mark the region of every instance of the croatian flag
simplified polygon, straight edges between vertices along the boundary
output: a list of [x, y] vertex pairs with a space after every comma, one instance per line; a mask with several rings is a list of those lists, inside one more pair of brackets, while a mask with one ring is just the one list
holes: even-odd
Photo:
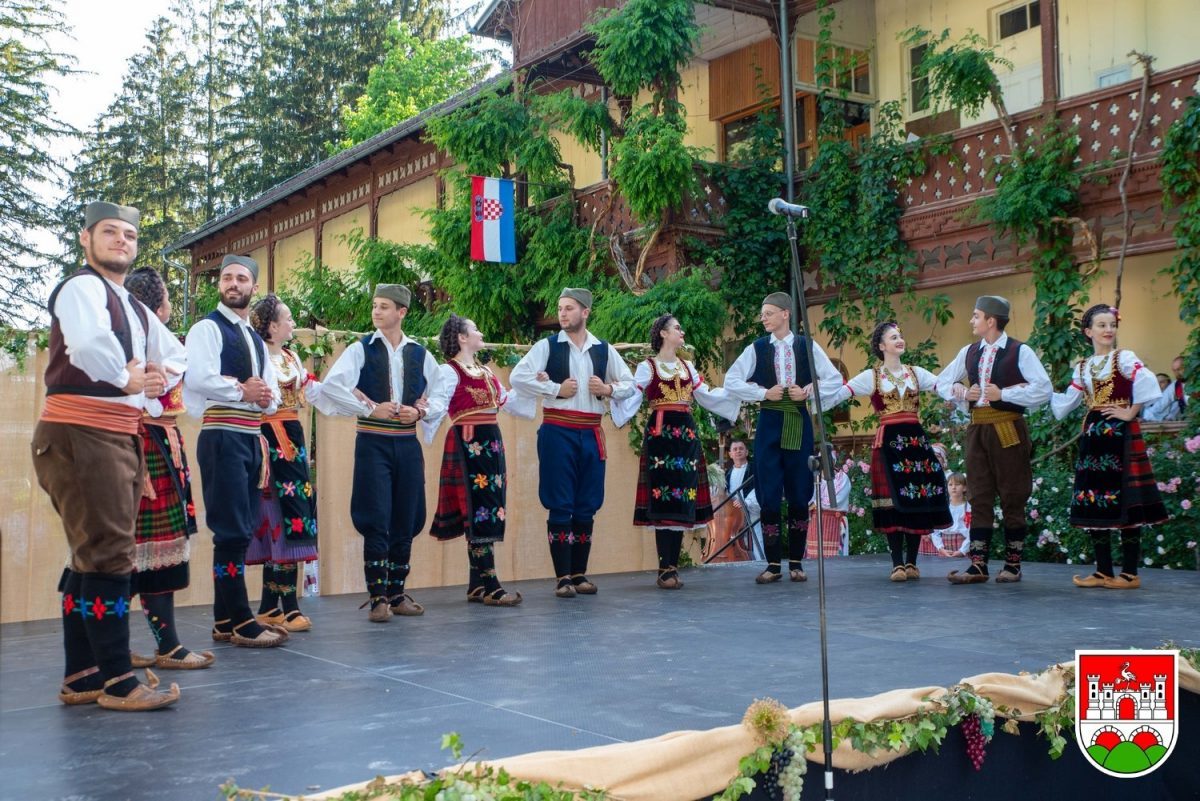
[[512, 180], [472, 176], [471, 260], [506, 263], [516, 263], [514, 185]]

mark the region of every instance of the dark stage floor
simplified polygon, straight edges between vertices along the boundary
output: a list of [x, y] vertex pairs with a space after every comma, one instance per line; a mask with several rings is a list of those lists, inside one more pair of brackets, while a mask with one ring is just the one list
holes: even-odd
[[[62, 667], [58, 621], [4, 625], [0, 635], [0, 799], [215, 799], [221, 783], [232, 778], [242, 787], [300, 793], [448, 762], [438, 748], [441, 734], [456, 730], [471, 750], [491, 758], [544, 749], [572, 749], [736, 723], [754, 697], [772, 696], [793, 707], [820, 697], [816, 563], [807, 584], [754, 585], [761, 564], [727, 565], [684, 571], [687, 587], [678, 593], [657, 590], [649, 573], [599, 576], [600, 595], [556, 600], [549, 580], [512, 583], [526, 595], [523, 606], [509, 610], [465, 603], [463, 588], [416, 591], [427, 615], [371, 625], [353, 596], [306, 599], [305, 609], [316, 625], [281, 649], [265, 652], [216, 644], [217, 664], [206, 672], [159, 672], [183, 687], [182, 700], [169, 711], [126, 715], [93, 707], [63, 707], [55, 698]], [[957, 562], [926, 560], [921, 582], [891, 584], [884, 557], [856, 557], [827, 563], [831, 689], [833, 697], [863, 696], [897, 688], [947, 684], [981, 672], [1035, 670], [1073, 657], [1074, 648], [1151, 647], [1169, 638], [1188, 648], [1200, 646], [1200, 574], [1146, 570], [1141, 591], [1075, 590], [1069, 580], [1078, 567], [1032, 564], [1020, 585], [950, 586], [942, 576]], [[190, 607], [179, 614], [186, 645], [208, 649], [211, 610]], [[138, 615], [134, 619], [134, 650], [150, 651], [150, 635]]]

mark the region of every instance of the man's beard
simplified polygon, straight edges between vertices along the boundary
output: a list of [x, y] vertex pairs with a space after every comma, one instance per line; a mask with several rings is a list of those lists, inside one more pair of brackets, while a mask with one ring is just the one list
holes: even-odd
[[133, 262], [132, 258], [125, 262], [121, 262], [109, 259], [104, 259], [97, 258], [88, 260], [91, 266], [101, 268], [110, 272], [124, 275], [128, 273], [131, 267]]
[[[247, 308], [250, 302], [251, 297], [249, 293], [244, 294], [227, 291], [221, 297], [224, 304], [229, 308], [238, 310]], [[237, 297], [231, 301], [230, 297]]]
[[584, 321], [582, 319], [574, 323], [562, 324], [562, 330], [570, 334], [577, 333], [583, 329], [584, 325]]

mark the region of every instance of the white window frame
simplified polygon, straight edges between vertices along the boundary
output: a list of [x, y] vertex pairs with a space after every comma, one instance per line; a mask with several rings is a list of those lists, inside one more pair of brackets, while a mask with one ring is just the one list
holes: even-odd
[[[864, 52], [867, 57], [868, 72], [871, 84], [871, 94], [866, 94], [850, 91], [845, 95], [845, 99], [860, 103], [875, 104], [878, 100], [878, 83], [877, 60], [875, 48], [839, 39], [830, 39], [829, 44], [834, 47], [839, 47], [851, 50]], [[800, 78], [798, 61], [793, 57], [793, 81], [795, 89], [813, 93], [819, 92], [815, 83], [802, 82]], [[803, 36], [798, 33], [793, 36], [793, 53], [799, 52], [795, 43], [802, 39], [813, 42], [814, 46], [814, 63], [816, 59], [815, 51], [818, 43], [814, 38]]]
[[1132, 65], [1128, 63], [1124, 63], [1102, 70], [1097, 71], [1095, 74], [1096, 84], [1095, 88], [1105, 88], [1121, 84], [1132, 79]]
[[901, 62], [904, 66], [903, 79], [903, 93], [905, 100], [905, 119], [912, 120], [928, 117], [935, 113], [934, 104], [931, 99], [926, 108], [918, 110], [914, 108], [913, 81], [913, 70], [915, 66], [912, 61], [912, 51], [918, 47], [931, 44], [927, 41], [915, 45], [901, 44]]
[[[1037, 25], [1031, 24], [1023, 31], [1002, 38], [1000, 34], [1000, 16], [1022, 7], [1028, 8], [1035, 0], [1017, 0], [1017, 2], [1010, 2], [990, 9], [989, 16], [990, 29], [992, 33], [991, 42], [995, 45], [1007, 40], [1030, 33], [1036, 27], [1040, 27], [1040, 18]], [[1032, 20], [1027, 11], [1027, 20]], [[1040, 0], [1044, 3], [1048, 0]]]

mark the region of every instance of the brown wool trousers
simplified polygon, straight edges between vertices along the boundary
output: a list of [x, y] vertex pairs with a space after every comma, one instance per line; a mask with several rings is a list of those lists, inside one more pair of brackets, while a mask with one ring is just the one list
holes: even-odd
[[967, 476], [967, 499], [971, 507], [971, 528], [995, 529], [994, 507], [998, 496], [1006, 530], [1026, 526], [1026, 507], [1032, 492], [1032, 446], [1025, 419], [1013, 420], [1020, 439], [1019, 444], [1006, 448], [1002, 447], [994, 424], [972, 424], [967, 427], [965, 435], [965, 465]]
[[31, 446], [35, 469], [40, 486], [46, 491], [62, 521], [71, 554], [70, 568], [75, 572], [120, 575], [132, 573], [134, 566], [136, 517], [143, 488], [144, 456], [137, 436], [110, 432], [90, 427], [40, 421], [36, 426]]

